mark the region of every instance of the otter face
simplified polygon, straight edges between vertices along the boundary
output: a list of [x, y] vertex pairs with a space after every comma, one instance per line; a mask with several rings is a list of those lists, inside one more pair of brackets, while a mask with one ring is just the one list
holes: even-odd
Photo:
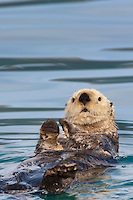
[[109, 119], [113, 116], [114, 118], [114, 114], [113, 105], [103, 94], [98, 91], [94, 89], [83, 89], [74, 93], [72, 97], [69, 100], [66, 105], [65, 112], [66, 119], [75, 124], [83, 125], [88, 124], [93, 124], [104, 120]]

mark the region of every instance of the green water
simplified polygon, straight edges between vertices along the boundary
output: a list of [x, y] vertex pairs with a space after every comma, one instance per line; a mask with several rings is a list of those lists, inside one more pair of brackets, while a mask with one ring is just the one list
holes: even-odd
[[14, 195], [4, 194], [0, 194], [0, 199], [38, 199], [57, 200], [64, 199], [68, 200], [101, 199], [119, 199], [126, 200], [133, 199], [133, 93], [133, 13], [133, 0], [77, 1], [26, 1], [0, 0], [0, 176], [10, 174], [22, 160], [34, 155], [34, 150], [39, 137], [39, 129], [42, 122], [50, 118], [57, 120], [64, 117], [64, 112], [65, 104], [72, 94], [76, 91], [82, 88], [94, 88], [100, 91], [114, 103], [115, 107], [116, 121], [120, 138], [120, 162], [116, 167], [97, 177], [89, 181], [75, 185], [64, 194], [55, 196], [44, 196], [20, 194]]

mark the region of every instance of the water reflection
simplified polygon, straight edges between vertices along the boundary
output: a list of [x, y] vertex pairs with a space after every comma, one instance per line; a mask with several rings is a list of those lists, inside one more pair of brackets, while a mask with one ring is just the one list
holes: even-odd
[[[125, 130], [125, 135], [127, 135], [127, 131], [133, 131], [133, 121], [123, 120], [119, 120], [121, 121], [116, 121], [117, 124], [120, 130]], [[132, 136], [132, 133], [133, 132], [129, 132], [130, 135]], [[129, 135], [128, 134], [128, 136], [129, 136]], [[131, 134], [130, 134], [130, 133], [131, 133]]]
[[[0, 119], [0, 126], [10, 126], [25, 125], [40, 125], [40, 121], [41, 122], [48, 120], [48, 118], [36, 118], [38, 119], [33, 118], [29, 118], [25, 119], [27, 118], [23, 119], [24, 118], [20, 119], [7, 119], [9, 120], [5, 119]], [[59, 119], [57, 118], [52, 118], [57, 121]]]
[[[62, 3], [73, 2], [86, 1], [84, 0], [5, 0], [7, 1], [0, 0], [0, 7], [16, 6], [31, 5], [42, 4], [57, 3]], [[87, 1], [91, 1], [93, 0], [89, 0]]]
[[109, 49], [104, 49], [107, 51], [133, 51], [133, 48], [111, 48]]
[[24, 58], [26, 59], [20, 58], [0, 58], [0, 71], [41, 71], [45, 70], [48, 71], [57, 70], [55, 71], [62, 70], [77, 70], [96, 69], [114, 69], [129, 68], [133, 68], [133, 61], [100, 61], [102, 60], [97, 61], [93, 60], [95, 61], [81, 59], [71, 58], [66, 58], [50, 59], [46, 58], [42, 59], [36, 59]]
[[129, 77], [123, 76], [125, 77], [109, 77], [105, 78], [107, 77], [95, 78], [70, 78], [64, 79], [66, 78], [62, 79], [55, 79], [52, 81], [62, 81], [77, 82], [86, 82], [94, 84], [109, 84], [124, 83], [132, 83], [133, 81], [133, 76], [127, 76]]
[[53, 195], [49, 196], [39, 195], [40, 198], [46, 200], [54, 200], [52, 199], [57, 200], [76, 200], [76, 198], [77, 200], [76, 195], [72, 195], [65, 193], [66, 194], [57, 195], [51, 196]]
[[26, 112], [41, 111], [61, 111], [65, 109], [63, 108], [51, 108], [53, 107], [47, 108], [49, 107], [45, 108], [41, 108], [43, 107], [39, 108], [34, 108], [36, 107], [30, 108], [23, 108], [25, 107], [21, 108], [17, 107], [18, 108], [12, 107], [14, 108], [10, 107], [0, 106], [0, 112], [25, 112], [26, 110]]

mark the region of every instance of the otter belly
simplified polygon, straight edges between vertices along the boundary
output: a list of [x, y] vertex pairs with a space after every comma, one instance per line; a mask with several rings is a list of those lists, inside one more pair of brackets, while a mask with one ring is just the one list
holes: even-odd
[[20, 164], [15, 172], [14, 172], [9, 180], [5, 180], [3, 179], [3, 183], [1, 189], [8, 193], [29, 192], [42, 191], [46, 191], [50, 193], [60, 193], [66, 190], [74, 180], [77, 176], [79, 180], [82, 179], [91, 178], [95, 176], [104, 171], [107, 167], [111, 167], [115, 159], [107, 159], [103, 158], [100, 154], [95, 152], [95, 150], [70, 150], [68, 151], [51, 151], [42, 153], [26, 160], [21, 163]]

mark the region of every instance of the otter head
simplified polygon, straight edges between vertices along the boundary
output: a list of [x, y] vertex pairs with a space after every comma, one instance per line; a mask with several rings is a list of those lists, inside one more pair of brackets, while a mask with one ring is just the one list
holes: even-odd
[[74, 93], [72, 97], [69, 100], [66, 105], [65, 112], [66, 119], [70, 121], [72, 123], [76, 125], [92, 125], [96, 124], [100, 126], [102, 125], [102, 122], [109, 121], [112, 119], [114, 119], [114, 114], [113, 105], [103, 94], [98, 91], [94, 89], [83, 89]]

